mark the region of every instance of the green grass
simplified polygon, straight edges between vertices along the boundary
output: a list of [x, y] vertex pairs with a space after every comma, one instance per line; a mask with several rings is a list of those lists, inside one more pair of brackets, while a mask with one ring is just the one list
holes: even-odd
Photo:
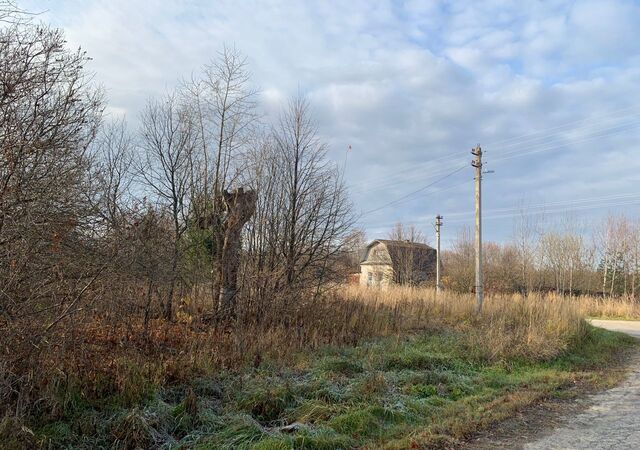
[[[255, 450], [380, 448], [391, 449], [445, 447], [542, 399], [575, 395], [576, 382], [592, 387], [604, 387], [616, 381], [616, 375], [603, 376], [599, 370], [613, 364], [621, 350], [635, 345], [635, 340], [624, 335], [590, 327], [586, 336], [557, 359], [540, 362], [521, 360], [484, 361], [468, 355], [459, 337], [452, 333], [381, 339], [351, 348], [326, 348], [316, 352], [299, 355], [295, 369], [272, 365], [235, 374], [221, 374], [219, 379], [197, 379], [186, 385], [165, 387], [152, 395], [144, 394], [134, 406], [120, 401], [93, 402], [76, 398], [66, 401], [62, 417], [42, 419], [27, 442], [31, 447], [81, 449], [103, 448], [224, 449]], [[13, 448], [22, 448], [16, 437]], [[3, 428], [10, 429], [12, 424], [6, 421]]]

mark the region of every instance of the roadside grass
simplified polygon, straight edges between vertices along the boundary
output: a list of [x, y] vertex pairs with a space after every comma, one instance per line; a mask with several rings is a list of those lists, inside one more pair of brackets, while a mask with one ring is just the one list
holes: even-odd
[[632, 296], [608, 297], [598, 297], [580, 296], [575, 299], [580, 314], [586, 317], [600, 319], [623, 320], [640, 320], [640, 302]]
[[25, 441], [34, 447], [82, 449], [104, 448], [123, 449], [151, 448], [174, 449], [223, 449], [254, 450], [379, 448], [383, 449], [442, 448], [453, 446], [475, 432], [510, 416], [519, 410], [546, 398], [573, 396], [580, 390], [575, 387], [602, 388], [617, 381], [616, 374], [603, 377], [602, 369], [611, 366], [620, 355], [620, 349], [631, 348], [636, 341], [624, 335], [584, 325], [580, 338], [573, 341], [561, 353], [549, 358], [533, 358], [529, 355], [508, 354], [497, 358], [488, 357], [486, 353], [468, 351], [478, 337], [451, 328], [378, 338], [354, 346], [327, 347], [294, 355], [294, 364], [268, 364], [238, 372], [220, 372], [218, 376], [160, 388], [132, 405], [124, 406], [121, 400], [105, 399], [99, 402], [82, 399], [66, 406], [70, 409], [33, 428], [19, 427], [6, 418], [0, 425], [0, 436], [6, 438], [11, 430], [13, 441], [5, 439], [3, 448], [24, 448]]

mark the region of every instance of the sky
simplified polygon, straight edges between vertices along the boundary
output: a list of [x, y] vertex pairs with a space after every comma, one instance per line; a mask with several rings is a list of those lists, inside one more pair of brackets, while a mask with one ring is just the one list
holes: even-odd
[[107, 91], [110, 116], [124, 115], [134, 124], [147, 99], [167, 91], [209, 62], [227, 44], [247, 55], [253, 86], [258, 89], [264, 116], [273, 117], [299, 91], [309, 99], [321, 138], [330, 145], [330, 155], [343, 169], [362, 228], [370, 239], [384, 237], [396, 221], [418, 227], [432, 239], [435, 215], [444, 215], [443, 244], [446, 248], [463, 228], [473, 226], [474, 188], [470, 149], [480, 143], [488, 173], [483, 176], [483, 239], [506, 243], [513, 234], [513, 223], [523, 210], [553, 224], [568, 217], [582, 225], [596, 223], [609, 214], [640, 215], [640, 47], [640, 2], [625, 0], [522, 1], [302, 0], [183, 0], [21, 0], [22, 8], [41, 13], [37, 19], [65, 30], [69, 46], [84, 48], [92, 59], [89, 68]]

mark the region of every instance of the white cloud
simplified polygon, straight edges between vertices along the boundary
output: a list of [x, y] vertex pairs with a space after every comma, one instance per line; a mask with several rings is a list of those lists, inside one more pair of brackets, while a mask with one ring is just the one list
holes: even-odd
[[[354, 197], [364, 212], [430, 183], [430, 175], [469, 160], [469, 149], [479, 141], [487, 151], [488, 167], [497, 171], [487, 182], [485, 205], [496, 208], [512, 206], [524, 198], [549, 199], [582, 198], [597, 193], [633, 192], [633, 186], [624, 181], [640, 169], [638, 129], [614, 127], [638, 119], [640, 108], [634, 109], [640, 94], [640, 6], [629, 0], [555, 0], [547, 2], [493, 1], [308, 1], [217, 1], [193, 0], [182, 2], [127, 0], [96, 1], [64, 0], [30, 0], [23, 5], [32, 10], [48, 10], [41, 18], [65, 29], [71, 46], [82, 45], [94, 59], [90, 67], [107, 89], [113, 114], [125, 114], [133, 121], [147, 97], [159, 94], [206, 63], [225, 43], [234, 44], [246, 54], [267, 113], [271, 116], [298, 89], [309, 95], [323, 136], [332, 144], [332, 155], [341, 161], [348, 145], [352, 145], [347, 167], [349, 181], [361, 187]], [[471, 207], [471, 170], [466, 169], [438, 185], [449, 190], [411, 200], [362, 218], [362, 224], [372, 231], [397, 220], [417, 223], [430, 233], [427, 217]], [[504, 239], [511, 233], [509, 220], [486, 226], [488, 239]], [[500, 161], [501, 154], [520, 151], [521, 156]]]

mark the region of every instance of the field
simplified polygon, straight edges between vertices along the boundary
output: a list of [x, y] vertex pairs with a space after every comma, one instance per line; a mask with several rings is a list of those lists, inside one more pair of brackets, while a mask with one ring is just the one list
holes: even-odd
[[[620, 352], [632, 345], [631, 338], [587, 326], [575, 299], [552, 297], [489, 296], [482, 315], [474, 315], [474, 297], [447, 293], [437, 297], [432, 290], [396, 289], [389, 292], [351, 288], [336, 290], [304, 308], [305, 321], [276, 322], [240, 332], [205, 330], [186, 320], [167, 329], [158, 322], [152, 335], [162, 343], [136, 349], [134, 335], [120, 352], [103, 353], [95, 345], [96, 365], [69, 365], [40, 392], [40, 406], [19, 419], [6, 417], [0, 427], [4, 448], [117, 448], [121, 449], [152, 448], [243, 449], [426, 448], [451, 447], [478, 430], [512, 415], [515, 411], [549, 397], [575, 395], [577, 386], [588, 388], [604, 387], [616, 381], [617, 373], [606, 375], [600, 370], [613, 364]], [[91, 329], [92, 336], [100, 336], [99, 330]]]

